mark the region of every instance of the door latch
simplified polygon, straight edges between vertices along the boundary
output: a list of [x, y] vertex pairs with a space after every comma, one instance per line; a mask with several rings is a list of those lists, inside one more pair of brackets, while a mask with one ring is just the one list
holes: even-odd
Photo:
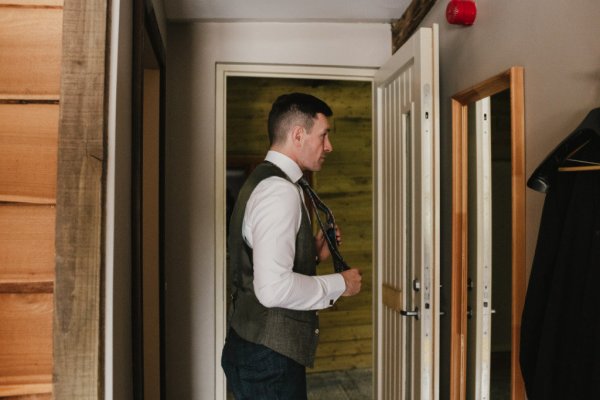
[[414, 279], [413, 282], [413, 290], [417, 292], [420, 291], [421, 287], [420, 281], [418, 279]]
[[402, 316], [413, 317], [417, 320], [419, 319], [419, 308], [417, 307], [415, 307], [414, 311], [400, 310], [400, 313]]

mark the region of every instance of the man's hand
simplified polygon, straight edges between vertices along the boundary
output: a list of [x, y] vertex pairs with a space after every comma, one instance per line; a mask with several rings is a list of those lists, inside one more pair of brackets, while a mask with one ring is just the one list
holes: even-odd
[[352, 296], [357, 294], [360, 292], [362, 276], [359, 270], [355, 268], [351, 268], [351, 269], [341, 272], [341, 274], [343, 277], [346, 285], [346, 289], [342, 296]]

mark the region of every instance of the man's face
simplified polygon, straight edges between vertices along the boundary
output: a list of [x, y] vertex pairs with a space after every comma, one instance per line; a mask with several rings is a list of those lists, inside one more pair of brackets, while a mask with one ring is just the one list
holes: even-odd
[[333, 149], [330, 141], [328, 135], [330, 128], [328, 118], [324, 115], [318, 112], [310, 131], [305, 133], [302, 147], [300, 151], [299, 163], [302, 170], [317, 171], [321, 169], [325, 160], [326, 154], [330, 153]]

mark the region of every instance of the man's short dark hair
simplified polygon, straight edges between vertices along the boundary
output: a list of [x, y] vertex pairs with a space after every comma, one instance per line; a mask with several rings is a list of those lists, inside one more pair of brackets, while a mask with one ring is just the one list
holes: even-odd
[[308, 130], [312, 128], [314, 120], [319, 112], [327, 117], [333, 114], [332, 110], [325, 102], [314, 96], [303, 93], [292, 93], [282, 95], [276, 99], [269, 114], [268, 121], [268, 132], [270, 145], [285, 140], [285, 135], [292, 126], [297, 124], [303, 126]]

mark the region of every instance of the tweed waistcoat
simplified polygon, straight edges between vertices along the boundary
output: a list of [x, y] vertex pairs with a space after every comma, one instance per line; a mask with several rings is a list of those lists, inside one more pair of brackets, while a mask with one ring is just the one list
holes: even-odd
[[[253, 286], [253, 271], [252, 250], [245, 242], [242, 236], [242, 226], [247, 202], [256, 186], [264, 179], [275, 176], [289, 180], [286, 174], [276, 166], [268, 162], [263, 162], [251, 174], [240, 190], [230, 221], [229, 248], [231, 279], [232, 302], [229, 313], [230, 318], [229, 322], [238, 335], [248, 341], [266, 346], [306, 366], [312, 366], [318, 341], [318, 319], [316, 311], [302, 311], [279, 308], [267, 308], [260, 303], [256, 297]], [[305, 207], [302, 207], [301, 225], [296, 236], [293, 271], [305, 275], [315, 275], [317, 253], [310, 223]]]

